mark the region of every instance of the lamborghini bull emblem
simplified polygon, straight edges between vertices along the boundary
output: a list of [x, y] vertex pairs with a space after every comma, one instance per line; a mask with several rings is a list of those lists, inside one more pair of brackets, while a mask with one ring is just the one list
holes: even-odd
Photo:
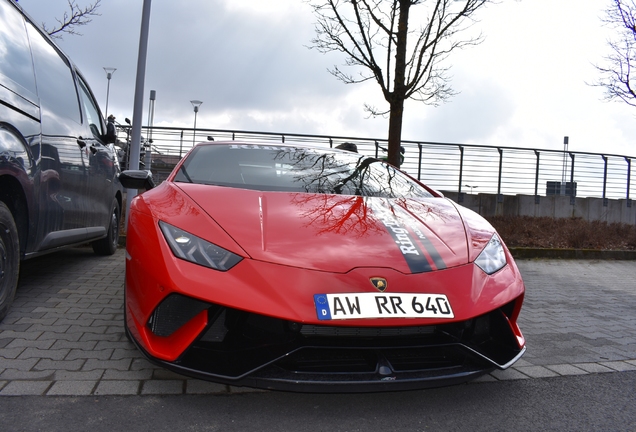
[[386, 279], [379, 277], [371, 277], [370, 280], [374, 287], [380, 291], [383, 292], [387, 289], [388, 285], [388, 283]]

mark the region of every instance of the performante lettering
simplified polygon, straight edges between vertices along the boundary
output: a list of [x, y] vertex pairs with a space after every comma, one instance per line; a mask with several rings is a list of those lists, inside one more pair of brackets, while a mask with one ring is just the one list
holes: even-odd
[[239, 145], [233, 144], [228, 146], [231, 149], [257, 150], [287, 150], [288, 148], [289, 147], [273, 146], [275, 145], [270, 146], [262, 145], [249, 145], [245, 144]]

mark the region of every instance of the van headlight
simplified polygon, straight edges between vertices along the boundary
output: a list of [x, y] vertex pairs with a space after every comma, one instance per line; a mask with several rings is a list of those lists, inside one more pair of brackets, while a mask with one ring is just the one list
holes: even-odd
[[184, 260], [210, 268], [222, 271], [226, 271], [230, 269], [241, 261], [243, 258], [235, 254], [185, 231], [161, 221], [159, 221], [159, 225], [164, 236], [175, 256]]
[[479, 255], [475, 261], [475, 264], [486, 273], [490, 275], [496, 272], [502, 268], [507, 264], [505, 253], [500, 239], [497, 234], [494, 234], [486, 246]]

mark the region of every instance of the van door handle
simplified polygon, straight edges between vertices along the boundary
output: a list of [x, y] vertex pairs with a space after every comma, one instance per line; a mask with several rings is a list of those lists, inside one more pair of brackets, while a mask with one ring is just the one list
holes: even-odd
[[82, 138], [83, 137], [79, 137], [77, 140], [77, 144], [78, 144], [80, 148], [82, 148], [86, 147], [87, 144], [86, 143]]

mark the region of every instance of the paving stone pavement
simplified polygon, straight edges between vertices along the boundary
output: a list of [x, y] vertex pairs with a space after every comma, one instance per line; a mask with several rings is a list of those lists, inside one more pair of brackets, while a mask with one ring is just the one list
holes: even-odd
[[[223, 385], [192, 379], [159, 368], [146, 361], [123, 334], [123, 290], [125, 249], [120, 249], [111, 257], [98, 257], [88, 248], [74, 248], [23, 262], [18, 291], [13, 307], [0, 326], [0, 396], [41, 395], [134, 395], [244, 393], [258, 390]], [[526, 297], [519, 324], [527, 340], [528, 350], [522, 359], [506, 371], [496, 371], [475, 381], [511, 380], [636, 370], [636, 261], [549, 260], [517, 260], [527, 288]]]

